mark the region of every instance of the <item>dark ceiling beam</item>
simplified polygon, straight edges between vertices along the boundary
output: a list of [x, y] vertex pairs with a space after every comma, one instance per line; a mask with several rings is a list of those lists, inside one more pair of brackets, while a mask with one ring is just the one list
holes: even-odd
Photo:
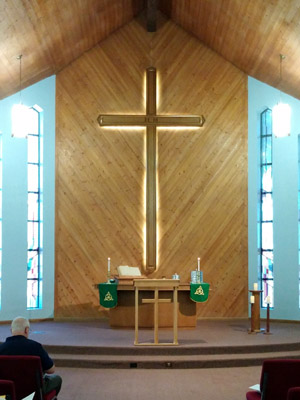
[[159, 0], [147, 0], [147, 31], [150, 32], [156, 32], [157, 20], [157, 1]]

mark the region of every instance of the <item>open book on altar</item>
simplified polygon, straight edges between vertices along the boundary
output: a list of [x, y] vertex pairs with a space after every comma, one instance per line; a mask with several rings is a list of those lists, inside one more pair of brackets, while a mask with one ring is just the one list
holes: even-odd
[[123, 266], [117, 266], [118, 276], [115, 277], [121, 282], [125, 284], [133, 284], [133, 280], [136, 279], [140, 279], [145, 278], [141, 273], [140, 269], [137, 267], [133, 267], [121, 265]]
[[142, 275], [139, 268], [138, 267], [122, 266], [118, 266], [117, 269], [120, 278], [121, 277], [141, 277]]

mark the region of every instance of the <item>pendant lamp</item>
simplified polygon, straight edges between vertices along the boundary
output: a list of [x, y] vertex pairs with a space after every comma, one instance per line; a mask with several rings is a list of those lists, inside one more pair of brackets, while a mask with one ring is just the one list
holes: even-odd
[[13, 137], [23, 138], [27, 138], [28, 132], [28, 108], [22, 102], [22, 96], [21, 92], [22, 88], [22, 55], [20, 55], [16, 58], [19, 60], [19, 67], [20, 65], [19, 72], [19, 91], [20, 99], [18, 104], [14, 104], [12, 108], [11, 114], [12, 120], [12, 133], [11, 133]]
[[[279, 101], [273, 108], [272, 112], [273, 130], [273, 134], [277, 137], [285, 137], [290, 135], [291, 127], [291, 107], [287, 104], [282, 102], [281, 97], [281, 92], [280, 90]], [[285, 55], [280, 54], [280, 84], [282, 79], [282, 61], [285, 59]]]

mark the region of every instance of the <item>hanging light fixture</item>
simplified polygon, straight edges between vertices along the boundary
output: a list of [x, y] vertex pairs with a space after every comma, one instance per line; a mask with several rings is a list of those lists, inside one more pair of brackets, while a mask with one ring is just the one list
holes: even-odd
[[22, 87], [22, 55], [20, 55], [16, 58], [19, 60], [19, 91], [20, 99], [18, 104], [14, 104], [12, 108], [12, 137], [27, 138], [28, 132], [27, 125], [28, 127], [28, 108], [22, 102], [22, 93], [21, 95]]
[[[279, 102], [274, 107], [272, 111], [273, 128], [273, 132], [276, 137], [284, 137], [290, 135], [291, 125], [291, 109], [289, 105], [282, 102], [281, 99], [281, 90], [280, 95]], [[286, 57], [280, 53], [280, 84], [282, 79], [282, 62]]]

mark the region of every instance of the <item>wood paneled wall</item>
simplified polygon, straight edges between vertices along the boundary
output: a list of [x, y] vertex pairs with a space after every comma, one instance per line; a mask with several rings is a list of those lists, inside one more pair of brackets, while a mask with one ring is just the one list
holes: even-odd
[[0, 99], [20, 90], [19, 62], [16, 57], [22, 53], [22, 89], [58, 72], [117, 29], [128, 22], [144, 8], [144, 2], [140, 0], [90, 0], [30, 1], [19, 0], [9, 1], [0, 1], [0, 35], [1, 39], [0, 52]]
[[147, 33], [142, 20], [136, 19], [113, 34], [62, 71], [57, 76], [56, 194], [56, 297], [55, 318], [79, 318], [104, 316], [107, 312], [99, 306], [98, 293], [92, 286], [106, 279], [107, 257], [111, 257], [112, 273], [120, 265], [142, 266], [144, 255], [144, 227], [145, 131], [141, 129], [107, 129], [98, 127], [97, 116], [101, 113], [145, 113], [144, 86], [145, 69], [152, 65], [157, 68], [159, 77], [159, 95], [158, 114], [203, 114], [207, 121], [202, 129], [158, 130], [159, 230], [159, 268], [151, 277], [170, 276], [177, 271], [183, 281], [190, 281], [190, 271], [196, 267], [199, 255], [205, 281], [211, 283], [211, 293], [208, 302], [198, 307], [199, 317], [246, 317], [248, 292], [247, 283], [247, 76], [173, 23], [160, 18], [157, 33]]
[[[300, 34], [300, 13], [299, 0], [255, 0], [247, 1], [233, 0], [229, 1], [191, 0], [161, 0], [158, 5], [162, 11], [177, 24], [182, 27], [234, 65], [251, 76], [299, 99], [300, 78], [299, 73], [299, 60], [300, 52], [298, 38]], [[282, 74], [280, 74], [280, 54], [287, 56], [282, 65]]]

